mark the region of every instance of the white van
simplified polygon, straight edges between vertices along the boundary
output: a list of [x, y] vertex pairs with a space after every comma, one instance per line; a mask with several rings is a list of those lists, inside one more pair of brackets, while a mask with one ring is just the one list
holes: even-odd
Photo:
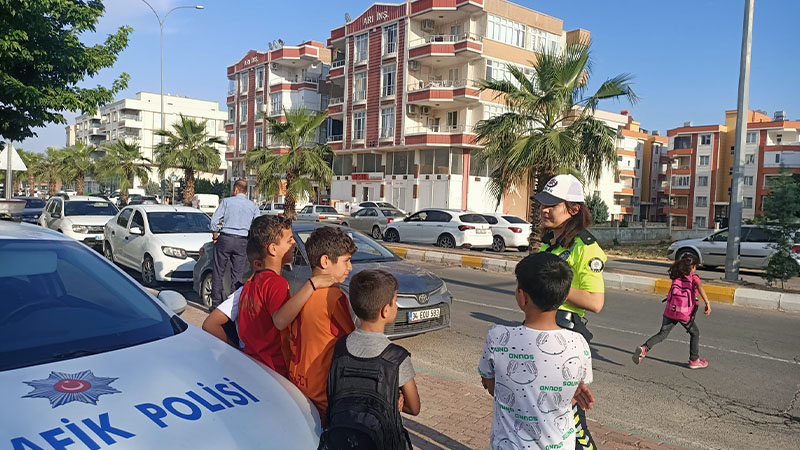
[[215, 194], [194, 194], [192, 201], [192, 206], [196, 208], [209, 215], [212, 215], [216, 210], [219, 205], [219, 197]]

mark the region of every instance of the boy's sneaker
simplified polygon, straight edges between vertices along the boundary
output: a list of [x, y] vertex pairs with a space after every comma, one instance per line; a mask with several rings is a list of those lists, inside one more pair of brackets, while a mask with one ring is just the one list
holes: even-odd
[[698, 359], [693, 361], [691, 360], [690, 359], [688, 367], [691, 369], [696, 369], [705, 368], [708, 366], [708, 362], [704, 359], [698, 358]]
[[632, 359], [635, 364], [639, 364], [645, 357], [647, 352], [647, 350], [644, 346], [640, 346], [635, 349]]

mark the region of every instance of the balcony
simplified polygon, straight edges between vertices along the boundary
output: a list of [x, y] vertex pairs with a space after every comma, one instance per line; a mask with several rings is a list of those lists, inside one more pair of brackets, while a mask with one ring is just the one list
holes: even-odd
[[337, 68], [344, 67], [346, 62], [344, 59], [340, 59], [340, 60], [333, 61], [331, 64], [331, 69], [335, 69]]
[[314, 45], [306, 44], [299, 46], [285, 46], [271, 52], [271, 56], [270, 61], [279, 64], [290, 67], [306, 66], [319, 61], [320, 48]]
[[476, 146], [475, 134], [473, 127], [464, 125], [444, 125], [442, 126], [432, 125], [426, 126], [417, 126], [406, 128], [406, 145], [453, 145]]
[[296, 75], [293, 77], [287, 77], [282, 80], [276, 81], [270, 84], [270, 92], [272, 93], [280, 91], [294, 91], [302, 89], [310, 89], [317, 90], [318, 88], [320, 79], [317, 77], [309, 77], [311, 76], [301, 77]]
[[344, 76], [344, 70], [346, 62], [343, 58], [342, 60], [335, 61], [331, 64], [331, 68], [329, 72], [329, 78], [331, 79], [340, 77]]
[[483, 9], [484, 0], [416, 0], [411, 2], [411, 16], [430, 15], [436, 16], [442, 12], [455, 11], [462, 12], [468, 14], [472, 14]]
[[341, 142], [343, 139], [343, 135], [341, 134], [337, 134], [339, 135], [329, 135], [327, 136], [326, 141], [327, 143], [336, 142]]
[[420, 105], [435, 106], [436, 104], [458, 102], [468, 103], [480, 101], [480, 92], [475, 82], [467, 80], [431, 80], [429, 81], [421, 81], [409, 84], [407, 88], [408, 95], [407, 102]]
[[408, 58], [433, 67], [444, 67], [466, 62], [481, 57], [483, 45], [482, 40], [483, 36], [469, 32], [452, 35], [433, 35], [411, 42]]
[[362, 102], [366, 101], [367, 97], [367, 91], [354, 91], [353, 94], [353, 101], [356, 102]]
[[633, 196], [634, 194], [634, 190], [632, 187], [628, 186], [623, 186], [619, 191], [615, 191], [614, 194], [616, 196]]
[[340, 105], [344, 103], [344, 97], [331, 97], [329, 100], [328, 107], [333, 106]]

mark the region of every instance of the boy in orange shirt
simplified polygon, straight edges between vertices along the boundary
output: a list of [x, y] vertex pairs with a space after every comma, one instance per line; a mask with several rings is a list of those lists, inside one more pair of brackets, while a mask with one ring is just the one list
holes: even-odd
[[[335, 342], [355, 329], [347, 298], [339, 288], [334, 286], [324, 288], [316, 285], [316, 288], [289, 328], [290, 349], [289, 378], [300, 390], [314, 402], [324, 419], [327, 407], [327, 379], [331, 364]], [[351, 257], [358, 250], [351, 237], [339, 228], [326, 226], [315, 229], [306, 240], [305, 245], [315, 284], [317, 277], [330, 276], [334, 283], [344, 283], [352, 269]]]
[[267, 365], [288, 379], [288, 364], [283, 350], [282, 333], [295, 318], [316, 288], [332, 285], [332, 277], [324, 275], [310, 278], [294, 296], [290, 296], [288, 281], [280, 275], [283, 264], [291, 262], [295, 246], [295, 242], [291, 228], [291, 220], [278, 216], [261, 216], [254, 220], [249, 231], [247, 247], [247, 255], [253, 255], [253, 274], [242, 288], [238, 306], [238, 316], [236, 320], [239, 337], [243, 345], [242, 351]]

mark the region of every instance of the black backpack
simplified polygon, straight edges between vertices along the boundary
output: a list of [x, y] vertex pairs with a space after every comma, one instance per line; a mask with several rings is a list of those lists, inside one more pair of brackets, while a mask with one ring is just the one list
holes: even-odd
[[410, 439], [402, 424], [402, 418], [398, 410], [399, 390], [399, 365], [410, 353], [402, 347], [391, 343], [379, 356], [372, 358], [361, 358], [354, 356], [346, 350], [346, 336], [336, 342], [327, 387], [328, 407], [326, 416], [327, 426], [320, 439], [318, 450], [402, 450], [411, 449]]

